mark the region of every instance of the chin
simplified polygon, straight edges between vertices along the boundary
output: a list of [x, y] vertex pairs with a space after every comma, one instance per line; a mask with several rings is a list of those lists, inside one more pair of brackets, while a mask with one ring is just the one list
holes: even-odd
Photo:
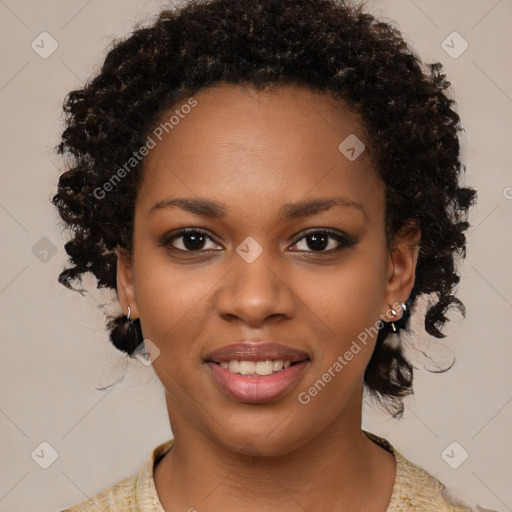
[[238, 422], [231, 424], [225, 424], [221, 427], [217, 426], [210, 431], [225, 448], [236, 454], [255, 457], [265, 456], [269, 457], [282, 456], [300, 448], [307, 440], [307, 436], [301, 435], [301, 432], [284, 425], [282, 417], [273, 422], [266, 421], [259, 425], [250, 425], [245, 421]]

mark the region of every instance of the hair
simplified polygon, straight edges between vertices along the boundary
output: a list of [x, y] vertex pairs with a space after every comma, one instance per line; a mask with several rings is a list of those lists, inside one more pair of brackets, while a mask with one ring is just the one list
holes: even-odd
[[[399, 30], [364, 11], [364, 6], [333, 0], [193, 0], [179, 7], [163, 9], [148, 26], [136, 26], [128, 37], [113, 41], [99, 72], [80, 89], [71, 91], [64, 100], [65, 124], [56, 152], [69, 157], [68, 168], [60, 177], [52, 202], [73, 237], [64, 245], [71, 265], [60, 273], [58, 281], [69, 288], [87, 272], [94, 274], [98, 288], [116, 289], [117, 248], [125, 254], [132, 255], [133, 216], [138, 185], [141, 181], [144, 159], [133, 163], [133, 155], [147, 142], [149, 133], [168, 110], [202, 89], [224, 83], [262, 89], [290, 85], [331, 94], [357, 112], [363, 124], [367, 156], [386, 187], [385, 227], [387, 240], [392, 242], [399, 231], [412, 222], [421, 230], [415, 282], [407, 303], [409, 307], [419, 295], [429, 296], [430, 301], [424, 320], [426, 333], [441, 339], [449, 307], [455, 307], [465, 316], [464, 304], [453, 293], [459, 281], [455, 257], [466, 256], [467, 209], [477, 201], [475, 189], [459, 186], [459, 176], [466, 167], [461, 164], [458, 132], [462, 130], [454, 101], [448, 94], [449, 83], [440, 62], [424, 64], [403, 38]], [[395, 417], [403, 413], [403, 397], [412, 393], [413, 369], [399, 345], [383, 342], [391, 333], [390, 323], [381, 323], [374, 352], [364, 373], [364, 385]], [[113, 346], [133, 357], [136, 347], [128, 333], [127, 317], [123, 314], [106, 321]], [[406, 330], [409, 326], [410, 306], [395, 325]], [[118, 172], [129, 160], [133, 168], [120, 180]]]

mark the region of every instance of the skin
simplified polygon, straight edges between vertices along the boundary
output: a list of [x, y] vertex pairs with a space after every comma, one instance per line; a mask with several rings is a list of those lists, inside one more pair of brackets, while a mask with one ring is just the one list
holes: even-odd
[[[420, 232], [412, 227], [400, 233], [393, 248], [387, 247], [384, 228], [385, 186], [364, 154], [350, 162], [337, 147], [351, 133], [365, 141], [361, 121], [344, 103], [324, 93], [288, 85], [264, 92], [222, 83], [193, 95], [198, 103], [147, 155], [135, 207], [133, 257], [118, 252], [118, 294], [125, 313], [130, 305], [132, 318], [140, 317], [143, 334], [161, 350], [152, 365], [164, 388], [175, 445], [153, 470], [156, 489], [165, 510], [224, 510], [263, 511], [344, 510], [385, 511], [390, 500], [395, 476], [395, 460], [391, 454], [368, 439], [361, 431], [363, 375], [376, 343], [370, 336], [366, 345], [306, 406], [296, 396], [311, 387], [350, 347], [359, 334], [383, 318], [391, 321], [390, 305], [407, 300], [414, 283]], [[208, 352], [246, 338], [271, 340], [306, 352], [311, 358], [297, 383], [276, 401], [263, 404], [241, 403], [225, 395], [215, 383], [204, 360]], [[342, 195], [361, 204], [363, 209], [336, 206], [302, 218], [280, 219], [277, 214], [284, 203]], [[212, 219], [173, 206], [148, 213], [157, 202], [177, 197], [209, 199], [225, 203], [226, 216]], [[319, 249], [304, 232], [310, 228], [331, 229], [357, 239], [354, 244], [332, 252], [341, 242], [328, 237], [328, 246]], [[190, 238], [180, 237], [162, 247], [162, 239], [182, 227], [202, 228], [208, 232], [201, 253], [190, 251]], [[235, 250], [250, 235], [264, 250], [254, 262], [248, 264]]]

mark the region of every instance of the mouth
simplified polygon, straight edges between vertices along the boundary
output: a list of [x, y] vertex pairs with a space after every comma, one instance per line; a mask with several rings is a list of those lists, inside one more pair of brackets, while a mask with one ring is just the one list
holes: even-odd
[[210, 369], [210, 373], [215, 383], [225, 395], [240, 402], [249, 403], [265, 403], [274, 401], [280, 398], [296, 385], [306, 367], [311, 359], [307, 353], [279, 344], [266, 342], [254, 343], [244, 342], [224, 347], [211, 353], [204, 360]]

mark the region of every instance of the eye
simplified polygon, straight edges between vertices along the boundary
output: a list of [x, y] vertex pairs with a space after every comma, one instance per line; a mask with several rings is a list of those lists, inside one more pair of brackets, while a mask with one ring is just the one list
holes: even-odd
[[[310, 247], [310, 249], [301, 249], [310, 252], [328, 253], [341, 250], [342, 249], [354, 245], [355, 241], [350, 237], [346, 235], [326, 229], [321, 230], [317, 229], [309, 232], [295, 243], [294, 246], [299, 246], [301, 240], [306, 240], [308, 241], [302, 244]], [[337, 246], [332, 240], [337, 241]], [[324, 249], [329, 248], [328, 251]], [[329, 241], [331, 238], [331, 244]]]
[[[217, 245], [211, 237], [207, 235], [205, 231], [197, 228], [184, 228], [170, 236], [165, 237], [161, 244], [165, 246], [171, 245], [173, 249], [185, 252], [195, 252], [213, 250], [217, 250], [213, 247], [205, 247], [205, 243], [209, 240]], [[176, 245], [172, 242], [178, 241]]]
[[[300, 251], [322, 253], [328, 253], [337, 251], [355, 244], [355, 240], [348, 236], [328, 229], [316, 229], [310, 231], [305, 235], [296, 241], [292, 247], [298, 246]], [[172, 234], [165, 237], [162, 241], [162, 246], [171, 246], [170, 248], [177, 251], [186, 252], [197, 252], [222, 249], [206, 231], [198, 228], [183, 228]], [[207, 247], [209, 240], [214, 246]], [[303, 248], [299, 248], [302, 242]]]

